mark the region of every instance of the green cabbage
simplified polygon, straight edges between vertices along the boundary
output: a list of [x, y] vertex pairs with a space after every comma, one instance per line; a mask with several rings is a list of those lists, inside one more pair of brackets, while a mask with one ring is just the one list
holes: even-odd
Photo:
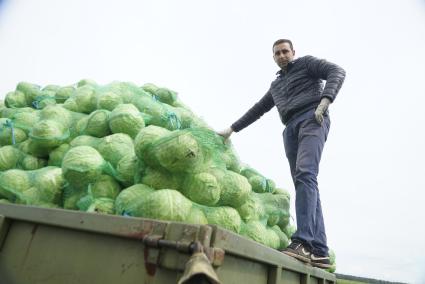
[[96, 149], [88, 146], [78, 146], [69, 150], [65, 155], [62, 162], [62, 166], [63, 174], [65, 178], [71, 185], [77, 189], [85, 188], [89, 184], [95, 182], [101, 175], [105, 167], [105, 161]]
[[55, 95], [55, 99], [57, 103], [63, 104], [67, 99], [71, 97], [71, 96], [75, 90], [76, 89], [72, 86], [64, 86], [66, 87], [61, 87], [56, 91]]
[[64, 143], [49, 153], [49, 157], [48, 164], [50, 166], [54, 166], [61, 167], [63, 158], [64, 157], [66, 153], [71, 147], [69, 144], [65, 143]]
[[109, 124], [110, 128], [113, 133], [124, 133], [129, 135], [130, 137], [135, 138], [136, 136], [143, 127], [145, 127], [145, 123], [143, 117], [135, 106], [131, 104], [123, 104], [116, 107], [112, 112], [110, 116]]
[[194, 202], [204, 205], [211, 206], [216, 205], [220, 198], [221, 189], [217, 180], [215, 176], [214, 176], [209, 173], [204, 172], [196, 174], [187, 176], [181, 189], [182, 193], [188, 198]]
[[107, 110], [112, 111], [117, 107], [122, 104], [123, 104], [123, 100], [121, 96], [114, 92], [110, 91], [106, 91], [99, 94], [97, 98], [97, 108], [99, 109], [103, 109]]
[[145, 160], [148, 165], [155, 167], [159, 166], [176, 173], [181, 172], [194, 172], [200, 169], [204, 161], [201, 147], [193, 135], [189, 132], [183, 131], [175, 131], [168, 135], [154, 142], [151, 146], [145, 157]]
[[116, 133], [118, 134], [113, 134], [105, 137], [101, 139], [99, 145], [96, 147], [106, 161], [110, 162], [115, 168], [119, 161], [124, 157], [129, 155], [133, 156], [135, 155], [134, 148], [133, 140], [126, 134], [120, 133]]
[[138, 200], [145, 198], [149, 194], [155, 191], [154, 189], [146, 185], [142, 184], [136, 184], [132, 186], [125, 189], [120, 192], [115, 201], [115, 206], [116, 214], [123, 215], [129, 215], [134, 216], [134, 213], [137, 207]]
[[234, 172], [226, 170], [212, 169], [211, 172], [217, 179], [219, 181], [221, 189], [221, 194], [219, 204], [229, 206], [236, 208], [244, 204], [248, 199], [251, 192], [251, 186], [245, 177]]
[[4, 147], [0, 147], [0, 171], [3, 171], [11, 169], [16, 167], [22, 155], [20, 151], [12, 146], [2, 146]]
[[23, 92], [16, 90], [18, 91], [13, 91], [6, 94], [5, 101], [5, 103], [6, 107], [11, 108], [19, 108], [26, 107], [27, 105], [27, 103], [25, 95]]
[[234, 232], [238, 234], [241, 228], [242, 221], [239, 214], [234, 208], [226, 206], [214, 207], [210, 207], [198, 205], [196, 206], [201, 209], [205, 215], [208, 221], [208, 224], [217, 225], [223, 227], [223, 228]]
[[175, 190], [169, 189], [160, 189], [148, 194], [139, 200], [137, 204], [134, 212], [134, 216], [156, 219], [172, 221], [185, 221], [188, 217], [190, 213], [192, 207], [192, 203], [179, 192]]
[[77, 124], [78, 125], [81, 121], [82, 125], [77, 127], [79, 135], [88, 135], [96, 137], [103, 137], [112, 134], [108, 124], [110, 112], [106, 110], [97, 110], [92, 112], [89, 116], [81, 119]]
[[134, 142], [135, 146], [135, 150], [136, 154], [139, 159], [144, 159], [144, 158], [152, 144], [156, 141], [163, 137], [164, 137], [170, 133], [170, 131], [164, 128], [156, 126], [151, 125], [144, 128], [142, 128], [136, 137]]
[[25, 171], [17, 169], [12, 169], [4, 172], [0, 172], [0, 195], [6, 198], [11, 201], [14, 201], [20, 193], [24, 192], [27, 189], [31, 187], [31, 182], [28, 173]]
[[143, 175], [141, 181], [142, 183], [150, 186], [156, 189], [175, 189], [177, 190], [181, 188], [182, 181], [183, 177], [180, 175], [173, 174], [167, 171], [159, 169], [154, 169], [149, 167], [145, 167]]
[[139, 165], [137, 158], [135, 155], [127, 155], [120, 159], [119, 161], [116, 168], [117, 172], [117, 177], [116, 177], [123, 185], [128, 187], [129, 186], [133, 185], [135, 182], [135, 177], [137, 173]]

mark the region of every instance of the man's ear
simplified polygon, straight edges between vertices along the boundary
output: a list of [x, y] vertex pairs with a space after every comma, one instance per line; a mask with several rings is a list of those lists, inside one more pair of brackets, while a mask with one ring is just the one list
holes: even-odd
[[293, 50], [293, 56], [295, 56], [295, 50]]

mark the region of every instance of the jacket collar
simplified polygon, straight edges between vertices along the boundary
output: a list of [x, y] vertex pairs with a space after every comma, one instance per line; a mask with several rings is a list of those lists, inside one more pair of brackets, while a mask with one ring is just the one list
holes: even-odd
[[281, 76], [290, 71], [290, 70], [296, 62], [297, 60], [298, 62], [298, 58], [296, 59], [292, 60], [294, 61], [289, 62], [287, 66], [287, 70], [286, 72], [282, 69], [280, 69], [277, 73], [276, 71], [276, 75], [280, 77]]

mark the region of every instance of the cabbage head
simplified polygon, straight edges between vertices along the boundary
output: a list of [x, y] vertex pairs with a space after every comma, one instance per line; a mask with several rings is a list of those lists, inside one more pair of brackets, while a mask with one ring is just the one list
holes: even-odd
[[105, 137], [101, 139], [99, 145], [96, 147], [106, 161], [110, 162], [115, 168], [120, 160], [124, 157], [130, 155], [132, 156], [135, 155], [134, 148], [133, 140], [127, 134], [121, 133], [116, 133], [118, 134], [113, 134]]
[[201, 147], [195, 137], [189, 132], [182, 130], [180, 131], [175, 131], [168, 135], [154, 142], [145, 156], [145, 160], [148, 165], [155, 167], [160, 166], [174, 173], [183, 172], [195, 172], [202, 166], [204, 161]]
[[234, 172], [226, 170], [212, 169], [211, 172], [217, 179], [219, 181], [221, 189], [221, 195], [220, 199], [219, 204], [229, 206], [236, 208], [242, 206], [248, 199], [251, 192], [251, 186], [245, 177]]
[[2, 146], [4, 147], [0, 147], [0, 171], [5, 171], [14, 168], [16, 168], [17, 164], [20, 159], [22, 155], [20, 151], [14, 147], [12, 146]]
[[88, 135], [96, 137], [103, 137], [109, 135], [111, 132], [108, 124], [110, 112], [106, 110], [97, 110], [92, 112], [89, 116], [81, 119], [77, 124], [82, 123], [82, 125], [76, 128], [79, 130], [79, 134]]
[[196, 206], [201, 209], [204, 213], [208, 221], [208, 224], [217, 225], [225, 229], [238, 233], [240, 232], [242, 222], [239, 213], [234, 208], [226, 206], [214, 207], [210, 207], [198, 205]]
[[132, 186], [125, 189], [120, 192], [115, 201], [115, 206], [116, 214], [121, 215], [126, 215], [135, 216], [134, 212], [136, 209], [137, 203], [151, 193], [155, 191], [154, 189], [146, 185], [142, 184], [136, 184]]
[[146, 127], [140, 130], [140, 131], [136, 137], [134, 142], [135, 146], [135, 151], [138, 158], [143, 160], [148, 151], [150, 146], [156, 141], [163, 137], [164, 137], [170, 133], [170, 131], [164, 128], [152, 125], [150, 125]]
[[123, 104], [123, 100], [120, 95], [114, 92], [110, 91], [106, 91], [99, 94], [97, 98], [97, 108], [99, 109], [103, 109], [107, 110], [112, 111], [118, 106], [121, 104]]
[[126, 155], [119, 161], [116, 168], [117, 174], [116, 178], [125, 186], [127, 187], [133, 185], [135, 182], [135, 177], [137, 173], [138, 167], [139, 165], [137, 157], [134, 155]]
[[112, 112], [110, 116], [109, 125], [110, 128], [113, 133], [123, 133], [127, 134], [134, 139], [142, 128], [146, 126], [143, 118], [138, 109], [134, 105], [130, 104], [123, 104], [116, 107]]
[[182, 222], [188, 219], [192, 206], [192, 202], [186, 198], [178, 191], [170, 189], [160, 189], [162, 190], [157, 190], [149, 194], [144, 198], [139, 201], [134, 212], [135, 216], [156, 219], [171, 221], [180, 221]]
[[101, 176], [102, 172], [105, 167], [105, 162], [104, 160], [97, 150], [89, 146], [78, 146], [69, 150], [65, 155], [62, 162], [62, 169], [64, 177], [68, 181], [70, 185], [78, 189], [85, 188], [89, 184], [94, 182]]
[[220, 198], [221, 190], [220, 186], [216, 178], [212, 174], [205, 172], [201, 173], [195, 174], [190, 174], [186, 177], [183, 186], [182, 184], [181, 192], [188, 198], [194, 202], [204, 205], [211, 206], [216, 205]]
[[6, 94], [5, 101], [5, 105], [9, 108], [19, 108], [26, 107], [27, 105], [27, 103], [25, 95], [23, 92], [16, 90], [18, 91], [13, 91]]
[[25, 171], [17, 169], [12, 169], [4, 172], [0, 172], [0, 196], [2, 196], [13, 202], [17, 196], [26, 190], [31, 187], [31, 182], [28, 173]]

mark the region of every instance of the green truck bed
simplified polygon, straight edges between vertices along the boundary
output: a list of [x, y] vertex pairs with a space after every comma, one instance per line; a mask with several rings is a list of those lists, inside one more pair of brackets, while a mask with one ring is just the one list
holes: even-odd
[[9, 204], [0, 204], [0, 284], [38, 284], [85, 283], [120, 284], [133, 283], [154, 284], [171, 283], [276, 284], [280, 283], [325, 284], [337, 283], [335, 275], [299, 262], [279, 252], [216, 226], [204, 225], [196, 225], [139, 218], [96, 214], [58, 209], [49, 209]]

